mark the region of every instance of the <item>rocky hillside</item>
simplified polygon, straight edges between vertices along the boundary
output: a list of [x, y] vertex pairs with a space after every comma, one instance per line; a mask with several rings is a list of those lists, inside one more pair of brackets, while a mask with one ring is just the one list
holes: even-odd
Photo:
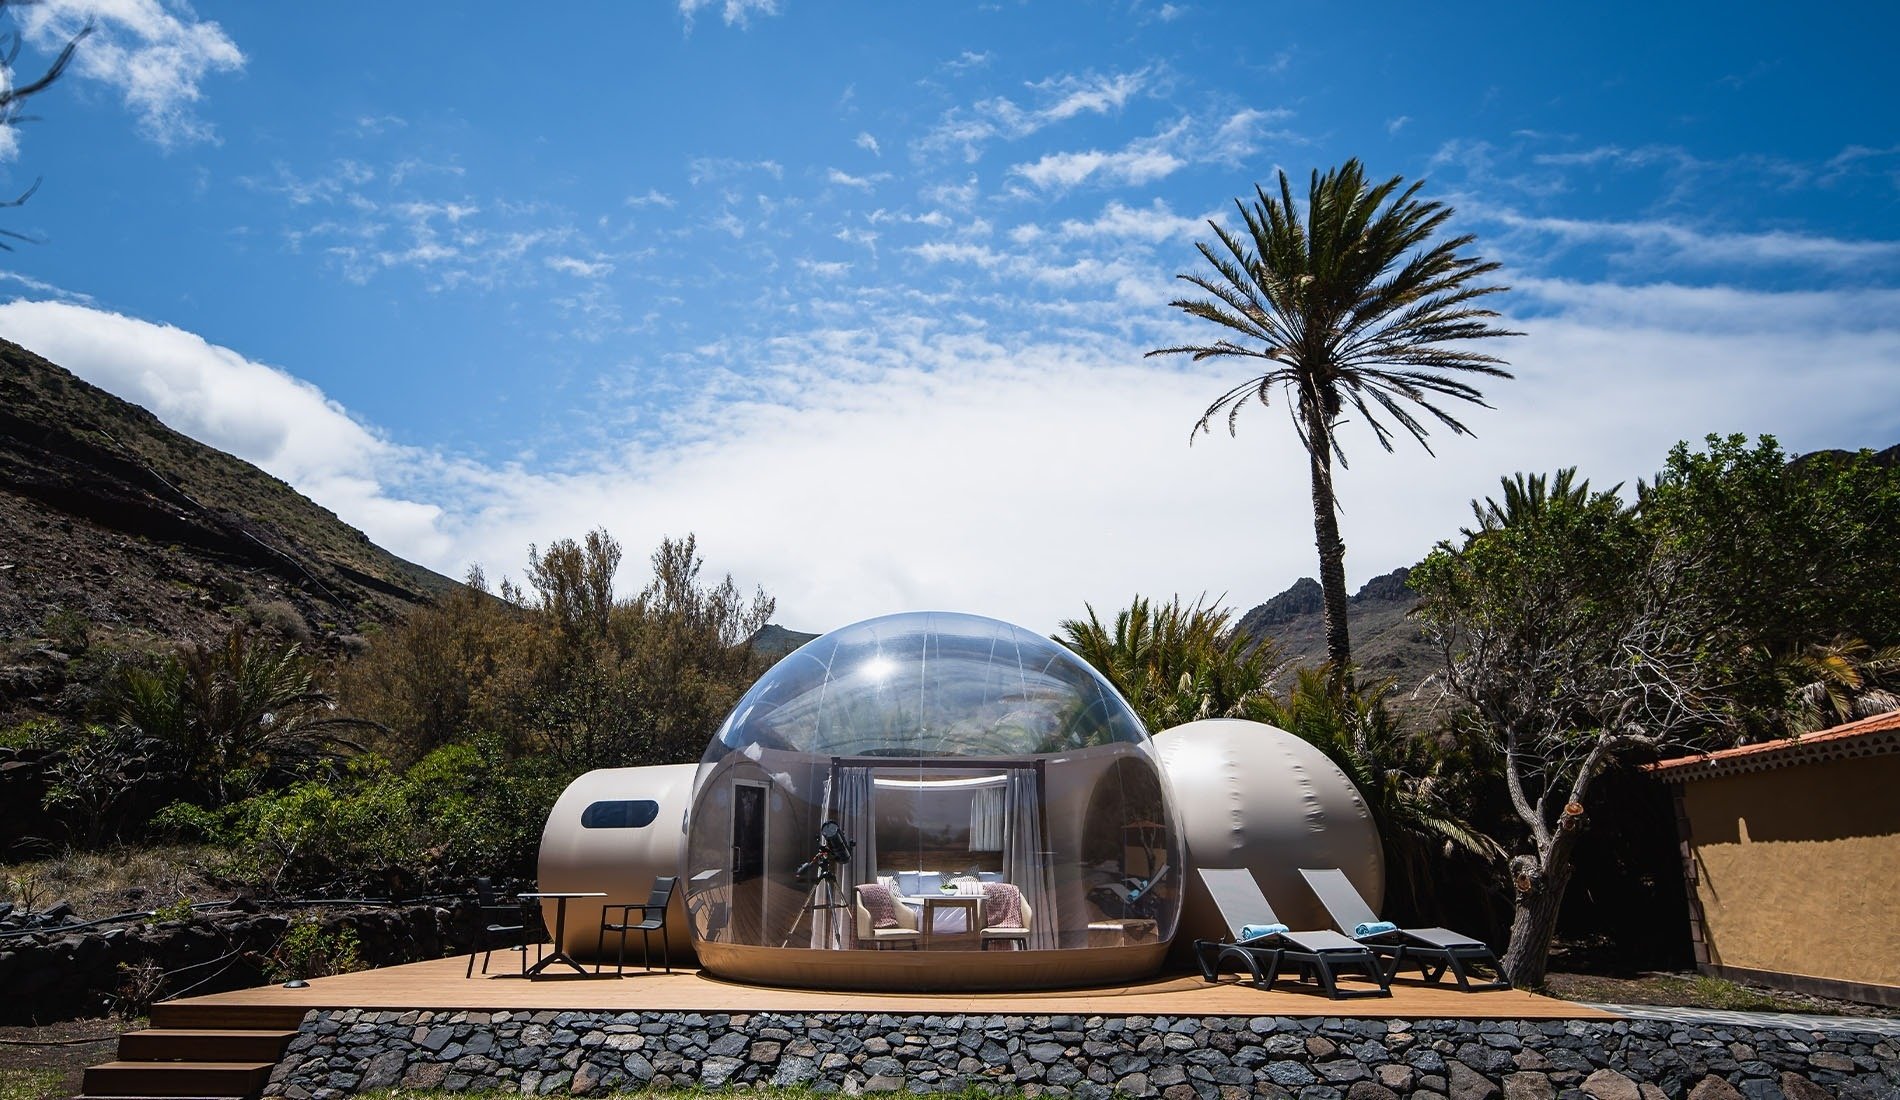
[[162, 649], [180, 640], [214, 638], [242, 620], [311, 641], [319, 649], [337, 649], [370, 624], [394, 622], [410, 608], [451, 589], [456, 582], [389, 554], [331, 513], [250, 464], [172, 431], [145, 410], [114, 397], [18, 345], [0, 339], [0, 726], [31, 713], [69, 711], [85, 677], [82, 654]]
[[[1355, 658], [1361, 667], [1361, 679], [1392, 678], [1399, 698], [1408, 695], [1436, 669], [1439, 658], [1436, 650], [1425, 642], [1417, 626], [1407, 617], [1418, 598], [1405, 585], [1406, 567], [1372, 579], [1350, 598], [1348, 618]], [[1251, 638], [1274, 641], [1285, 657], [1308, 665], [1324, 661], [1326, 652], [1321, 588], [1316, 580], [1303, 577], [1286, 590], [1243, 614], [1236, 627]]]

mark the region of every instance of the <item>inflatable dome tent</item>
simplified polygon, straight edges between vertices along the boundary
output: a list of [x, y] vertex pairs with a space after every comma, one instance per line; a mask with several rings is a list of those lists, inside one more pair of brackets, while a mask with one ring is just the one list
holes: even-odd
[[[908, 613], [856, 623], [816, 639], [778, 662], [741, 698], [698, 764], [599, 771], [578, 778], [554, 807], [544, 835], [540, 871], [544, 890], [605, 889], [613, 902], [643, 900], [656, 875], [678, 876], [669, 942], [677, 963], [686, 939], [707, 971], [734, 980], [843, 989], [1018, 989], [1099, 984], [1147, 977], [1159, 969], [1187, 904], [1194, 922], [1182, 934], [1217, 935], [1218, 916], [1196, 908], [1189, 866], [1249, 866], [1280, 908], [1299, 906], [1277, 890], [1301, 866], [1342, 866], [1376, 901], [1379, 845], [1356, 791], [1316, 750], [1272, 727], [1240, 722], [1192, 723], [1152, 739], [1120, 695], [1079, 658], [1049, 639], [995, 620], [952, 613]], [[586, 958], [595, 952], [599, 908], [575, 902], [568, 913], [567, 948]], [[892, 899], [880, 930], [863, 886]]]

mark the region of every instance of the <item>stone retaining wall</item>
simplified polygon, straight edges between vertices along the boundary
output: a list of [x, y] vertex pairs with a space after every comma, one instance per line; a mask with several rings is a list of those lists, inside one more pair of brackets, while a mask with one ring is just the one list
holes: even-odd
[[1893, 1100], [1900, 1097], [1900, 1038], [1865, 1032], [1695, 1026], [1651, 1021], [1509, 1021], [1028, 1015], [726, 1014], [681, 1013], [344, 1011], [310, 1012], [263, 1095], [288, 1100], [328, 1100], [362, 1090], [393, 1087], [587, 1094], [640, 1089], [800, 1086], [823, 1092], [954, 1092], [985, 1087], [1033, 1098], [1205, 1100], [1400, 1100], [1655, 1100], [1686, 1096], [1696, 1100]]
[[[197, 995], [253, 987], [269, 980], [268, 958], [292, 923], [287, 916], [240, 911], [198, 913], [188, 920], [100, 927], [76, 931], [58, 929], [0, 940], [0, 1024], [44, 1024], [123, 1008], [129, 968], [153, 967], [165, 975], [164, 985], [145, 990], [143, 997]], [[357, 935], [361, 960], [369, 966], [385, 966], [436, 958], [470, 949], [478, 919], [472, 905], [452, 909], [420, 905], [326, 912], [320, 919], [325, 934], [347, 928]]]

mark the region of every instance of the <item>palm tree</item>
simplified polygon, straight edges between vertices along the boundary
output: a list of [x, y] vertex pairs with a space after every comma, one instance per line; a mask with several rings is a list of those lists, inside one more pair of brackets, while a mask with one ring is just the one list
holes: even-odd
[[1225, 409], [1231, 435], [1240, 410], [1252, 397], [1267, 405], [1275, 391], [1284, 390], [1295, 429], [1308, 456], [1329, 658], [1338, 684], [1351, 678], [1343, 545], [1338, 527], [1332, 462], [1348, 465], [1334, 431], [1349, 408], [1357, 411], [1387, 451], [1392, 450], [1391, 419], [1430, 453], [1420, 409], [1456, 435], [1470, 431], [1439, 404], [1447, 399], [1485, 406], [1481, 392], [1457, 374], [1510, 378], [1501, 360], [1463, 346], [1466, 341], [1518, 334], [1496, 326], [1479, 299], [1507, 288], [1482, 282], [1499, 264], [1462, 254], [1472, 235], [1432, 242], [1454, 211], [1442, 204], [1417, 200], [1420, 182], [1400, 192], [1401, 176], [1371, 187], [1358, 160], [1312, 178], [1303, 221], [1285, 172], [1279, 173], [1278, 199], [1256, 186], [1256, 202], [1235, 201], [1248, 233], [1242, 236], [1209, 222], [1220, 248], [1196, 243], [1213, 273], [1178, 275], [1212, 297], [1174, 300], [1170, 305], [1228, 330], [1211, 344], [1165, 347], [1147, 354], [1266, 359], [1265, 371], [1228, 391], [1208, 407], [1190, 434], [1191, 442]]
[[1090, 604], [1085, 620], [1062, 620], [1056, 639], [1102, 673], [1130, 704], [1150, 731], [1157, 732], [1198, 719], [1240, 716], [1248, 702], [1263, 695], [1283, 668], [1270, 641], [1258, 644], [1230, 627], [1231, 612], [1200, 600], [1188, 606], [1178, 596], [1166, 604], [1136, 596], [1130, 606], [1116, 613], [1112, 624], [1104, 623]]

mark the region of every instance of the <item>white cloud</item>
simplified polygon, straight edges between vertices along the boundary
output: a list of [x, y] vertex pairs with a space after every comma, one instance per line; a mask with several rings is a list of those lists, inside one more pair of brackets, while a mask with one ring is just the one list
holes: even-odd
[[139, 116], [142, 131], [163, 146], [213, 139], [212, 127], [197, 116], [194, 107], [202, 99], [201, 84], [210, 74], [240, 70], [247, 59], [218, 23], [198, 19], [185, 7], [181, 18], [154, 0], [42, 0], [12, 8], [26, 39], [42, 50], [57, 50], [90, 20], [97, 28], [76, 54], [72, 71], [83, 78], [97, 80], [119, 90], [127, 107]]
[[1006, 97], [990, 97], [969, 107], [947, 110], [938, 123], [917, 143], [920, 149], [936, 151], [960, 151], [966, 161], [978, 160], [985, 144], [994, 139], [1020, 140], [1048, 126], [1085, 114], [1113, 114], [1152, 81], [1151, 69], [1104, 75], [1092, 73], [1059, 75], [1026, 85], [1041, 104], [1026, 108]]
[[855, 141], [856, 146], [870, 152], [875, 156], [881, 156], [881, 150], [878, 140], [868, 132], [860, 132]]
[[854, 176], [836, 168], [830, 168], [827, 174], [827, 182], [835, 185], [844, 186], [866, 191], [872, 190], [877, 184], [890, 178], [890, 174], [881, 172], [863, 176]]
[[[0, 331], [155, 412], [179, 429], [262, 464], [398, 553], [452, 574], [479, 560], [492, 576], [519, 570], [525, 545], [607, 524], [637, 563], [662, 535], [697, 532], [714, 575], [728, 571], [779, 596], [781, 623], [816, 631], [889, 610], [939, 606], [988, 613], [1044, 631], [1088, 602], [1115, 608], [1133, 594], [1218, 593], [1244, 609], [1313, 570], [1306, 467], [1280, 408], [1245, 410], [1236, 440], [1219, 434], [1188, 447], [1187, 430], [1210, 398], [1246, 375], [1244, 365], [1141, 358], [1195, 325], [1153, 310], [1156, 327], [1118, 336], [1105, 328], [1002, 331], [888, 309], [856, 310], [843, 326], [794, 330], [757, 342], [730, 335], [703, 350], [715, 369], [652, 438], [617, 441], [554, 471], [476, 464], [387, 441], [306, 383], [179, 330], [67, 304], [17, 303], [0, 308]], [[1775, 432], [1789, 449], [1889, 444], [1900, 438], [1899, 289], [1761, 293], [1728, 288], [1527, 280], [1516, 291], [1513, 325], [1530, 333], [1506, 349], [1520, 378], [1485, 386], [1497, 411], [1472, 410], [1476, 439], [1435, 436], [1436, 461], [1409, 447], [1385, 457], [1358, 424], [1343, 431], [1353, 468], [1339, 476], [1351, 584], [1410, 562], [1467, 520], [1467, 501], [1494, 491], [1498, 475], [1575, 464], [1599, 485], [1651, 474], [1672, 442], [1714, 431]], [[979, 245], [945, 244], [937, 259], [1009, 265]]]
[[1259, 152], [1262, 141], [1270, 137], [1288, 141], [1298, 141], [1297, 136], [1287, 131], [1268, 130], [1269, 126], [1292, 117], [1292, 111], [1283, 108], [1263, 109], [1247, 108], [1236, 112], [1221, 123], [1207, 143], [1209, 156], [1213, 159], [1230, 163], [1238, 162]]
[[773, 160], [749, 161], [733, 158], [698, 157], [688, 161], [688, 179], [694, 185], [723, 180], [747, 173], [760, 172], [769, 175], [775, 179], [783, 179], [783, 166]]
[[1173, 238], [1190, 238], [1207, 233], [1207, 218], [1191, 218], [1175, 215], [1164, 201], [1157, 198], [1146, 208], [1131, 208], [1119, 202], [1110, 202], [1096, 218], [1088, 222], [1069, 220], [1063, 222], [1059, 230], [1064, 237], [1100, 238], [1105, 237], [1138, 239], [1156, 243]]
[[987, 51], [979, 52], [963, 50], [958, 57], [944, 63], [944, 67], [955, 72], [961, 72], [986, 66], [991, 60], [993, 55]]
[[676, 206], [676, 200], [656, 189], [649, 189], [645, 194], [628, 196], [625, 201], [626, 205], [634, 207], [659, 206], [670, 210]]
[[1407, 125], [1412, 121], [1409, 115], [1400, 115], [1388, 120], [1385, 125], [1388, 135], [1395, 136]]
[[444, 513], [438, 505], [405, 498], [390, 483], [417, 455], [390, 443], [309, 383], [180, 329], [68, 303], [16, 301], [0, 306], [0, 332], [99, 387], [148, 409], [175, 430], [256, 464], [364, 530], [376, 542], [403, 554], [440, 562], [453, 546], [436, 528]]
[[779, 0], [679, 0], [678, 6], [688, 31], [692, 28], [696, 14], [701, 10], [718, 5], [724, 25], [747, 28], [752, 15], [771, 16], [779, 14]]
[[822, 279], [833, 279], [840, 278], [848, 274], [852, 266], [849, 262], [835, 261], [815, 261], [807, 259], [799, 259], [798, 266], [807, 273]]
[[1101, 76], [1094, 74], [1053, 76], [1029, 87], [1054, 98], [1035, 116], [1043, 124], [1065, 120], [1081, 113], [1109, 114], [1117, 111], [1148, 82], [1148, 73], [1146, 69], [1134, 72]]
[[1010, 173], [1021, 176], [1041, 190], [1067, 190], [1095, 178], [1102, 182], [1139, 186], [1164, 177], [1185, 166], [1186, 162], [1166, 150], [1149, 147], [1108, 153], [1097, 150], [1046, 154], [1035, 162], [1013, 166]]
[[1005, 256], [986, 246], [957, 242], [927, 242], [907, 250], [928, 263], [969, 263], [985, 269], [995, 268], [1005, 261]]
[[1890, 267], [1900, 263], [1900, 241], [1837, 238], [1782, 230], [1752, 232], [1705, 230], [1666, 220], [1594, 220], [1526, 215], [1510, 208], [1466, 201], [1459, 209], [1476, 218], [1501, 224], [1513, 230], [1552, 237], [1571, 243], [1618, 246], [1639, 257], [1659, 257], [1681, 265], [1718, 268], [1737, 265], [1806, 267], [1845, 272], [1864, 272], [1871, 267]]
[[582, 278], [595, 279], [611, 273], [614, 269], [614, 263], [596, 259], [592, 261], [584, 260], [573, 256], [562, 255], [545, 257], [544, 262], [549, 269]]

